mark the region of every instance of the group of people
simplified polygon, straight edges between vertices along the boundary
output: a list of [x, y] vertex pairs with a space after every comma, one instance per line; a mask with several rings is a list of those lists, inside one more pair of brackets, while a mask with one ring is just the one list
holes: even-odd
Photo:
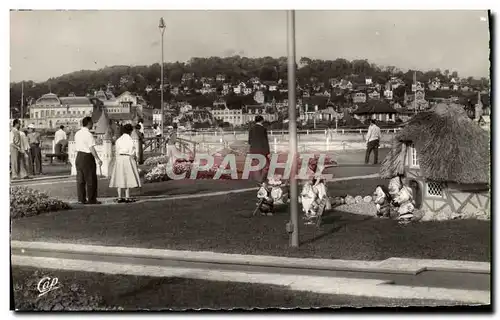
[[[116, 201], [119, 203], [128, 203], [137, 201], [138, 200], [130, 196], [130, 189], [141, 187], [138, 165], [141, 155], [140, 149], [138, 150], [131, 136], [132, 132], [136, 130], [140, 137], [143, 137], [144, 128], [142, 120], [138, 120], [138, 125], [134, 126], [130, 123], [122, 124], [118, 125], [119, 134], [114, 136], [119, 136], [114, 140], [115, 154], [114, 160], [110, 166], [111, 172], [109, 187], [117, 189], [117, 197]], [[103, 163], [95, 149], [96, 143], [95, 139], [91, 131], [93, 124], [91, 117], [87, 117], [82, 120], [82, 128], [75, 135], [75, 150], [77, 154], [75, 163], [77, 176], [77, 186], [78, 202], [82, 204], [101, 204], [97, 199], [97, 188], [98, 184], [97, 175], [97, 166], [102, 166]], [[167, 146], [167, 156], [175, 162], [175, 158], [179, 156], [178, 151], [175, 146], [177, 137], [175, 124], [169, 135]], [[139, 141], [138, 147], [142, 148], [142, 141]]]
[[21, 123], [19, 119], [14, 119], [10, 133], [10, 159], [11, 179], [27, 179], [31, 176], [42, 175], [41, 141], [39, 133], [37, 133], [33, 124], [28, 125], [26, 128], [21, 128]]
[[[75, 164], [77, 176], [77, 188], [78, 202], [82, 204], [100, 204], [101, 202], [97, 200], [97, 189], [98, 185], [97, 172], [97, 166], [101, 167], [103, 163], [95, 149], [96, 143], [94, 136], [91, 131], [93, 124], [91, 117], [85, 117], [82, 121], [82, 128], [75, 135], [75, 145], [76, 157]], [[133, 202], [137, 200], [130, 197], [130, 189], [140, 187], [141, 185], [137, 164], [137, 153], [136, 148], [131, 136], [135, 127], [128, 123], [120, 126], [120, 136], [114, 141], [115, 149], [115, 160], [111, 165], [111, 177], [109, 187], [117, 189], [118, 198], [117, 202]], [[122, 190], [124, 190], [124, 198], [122, 195]]]

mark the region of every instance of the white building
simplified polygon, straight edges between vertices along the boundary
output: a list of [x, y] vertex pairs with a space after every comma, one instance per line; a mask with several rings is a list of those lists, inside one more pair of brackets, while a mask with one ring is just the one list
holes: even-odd
[[70, 127], [79, 128], [81, 121], [85, 116], [91, 116], [94, 109], [94, 106], [90, 99], [86, 97], [58, 97], [56, 94], [51, 93], [41, 96], [36, 102], [30, 106], [30, 118], [29, 122], [39, 128], [53, 129], [63, 125]]

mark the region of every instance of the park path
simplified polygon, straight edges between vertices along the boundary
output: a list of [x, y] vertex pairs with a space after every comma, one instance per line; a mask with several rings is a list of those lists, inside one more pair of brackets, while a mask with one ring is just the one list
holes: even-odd
[[319, 293], [372, 297], [408, 299], [427, 299], [486, 304], [490, 304], [490, 263], [462, 261], [409, 259], [392, 258], [380, 261], [363, 261], [307, 259], [198, 252], [136, 248], [82, 245], [74, 244], [12, 241], [12, 261], [14, 265], [52, 269], [159, 277], [175, 277], [205, 280], [277, 285], [285, 286], [291, 290], [308, 291]]

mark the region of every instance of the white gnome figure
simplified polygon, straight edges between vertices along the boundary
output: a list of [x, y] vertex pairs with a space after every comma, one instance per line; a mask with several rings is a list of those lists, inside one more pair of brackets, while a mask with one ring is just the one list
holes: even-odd
[[312, 184], [310, 181], [309, 181], [304, 184], [300, 197], [301, 202], [304, 214], [305, 214], [304, 218], [308, 220], [311, 216], [310, 210], [313, 203], [315, 199], [315, 196]]
[[412, 190], [408, 186], [403, 186], [398, 194], [394, 199], [394, 200], [399, 206], [398, 212], [399, 214], [398, 220], [402, 223], [408, 223], [413, 217], [413, 212], [415, 208], [413, 198]]
[[390, 215], [390, 196], [385, 193], [381, 186], [377, 186], [373, 195], [374, 201], [376, 205], [377, 211], [377, 216], [380, 217], [389, 217]]
[[326, 185], [323, 180], [314, 178], [312, 182], [307, 182], [304, 186], [301, 193], [301, 201], [304, 213], [305, 213], [305, 219], [310, 220], [318, 217], [322, 214], [325, 209], [327, 210], [331, 209], [331, 203], [327, 193]]
[[403, 185], [400, 177], [398, 176], [395, 177], [390, 180], [388, 187], [389, 193], [389, 194], [393, 199], [395, 198], [401, 189]]

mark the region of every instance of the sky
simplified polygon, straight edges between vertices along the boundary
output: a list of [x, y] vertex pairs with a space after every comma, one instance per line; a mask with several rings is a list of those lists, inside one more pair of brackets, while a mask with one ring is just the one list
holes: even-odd
[[[165, 61], [186, 61], [193, 57], [228, 56], [237, 54], [250, 57], [287, 56], [286, 43], [287, 36], [285, 11], [224, 11], [193, 10], [189, 11], [11, 11], [10, 16], [10, 81], [17, 82], [23, 80], [45, 81], [49, 78], [84, 69], [94, 70], [113, 65], [148, 65], [161, 61], [160, 33], [158, 27], [159, 18], [163, 17], [166, 23], [165, 40]], [[487, 77], [489, 73], [489, 37], [488, 16], [486, 11], [325, 11], [296, 11], [296, 56], [333, 60], [337, 58], [356, 59], [365, 59], [383, 66], [392, 65], [404, 70], [409, 69], [429, 70], [434, 69], [457, 71], [461, 77]]]

